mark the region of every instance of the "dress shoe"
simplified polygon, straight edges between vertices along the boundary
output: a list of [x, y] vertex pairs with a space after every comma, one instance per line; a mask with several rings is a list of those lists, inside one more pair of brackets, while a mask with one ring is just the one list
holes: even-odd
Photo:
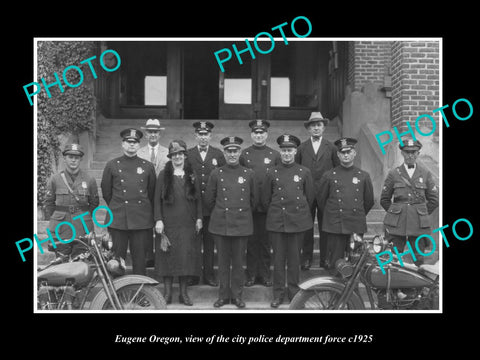
[[167, 305], [172, 303], [172, 297], [171, 293], [167, 294], [168, 293], [164, 294], [164, 298]]
[[149, 259], [151, 260], [147, 260], [146, 263], [146, 267], [149, 268], [153, 268], [155, 267], [155, 263], [154, 259]]
[[243, 299], [238, 298], [234, 298], [236, 299], [233, 299], [232, 304], [233, 304], [239, 308], [245, 308], [245, 303], [241, 300]]
[[251, 277], [253, 278], [248, 278], [245, 283], [244, 286], [249, 287], [253, 286], [255, 282], [255, 278]]
[[185, 295], [179, 295], [179, 302], [187, 306], [193, 306], [193, 303], [187, 294], [183, 294]]
[[301, 266], [301, 269], [304, 270], [309, 270], [311, 266], [311, 264], [310, 260], [306, 260]]
[[271, 303], [271, 307], [273, 308], [277, 308], [283, 303], [283, 299], [281, 298], [275, 298]]
[[193, 286], [198, 285], [200, 280], [199, 277], [195, 276], [196, 277], [189, 277], [188, 282], [188, 286]]
[[217, 308], [224, 306], [224, 305], [229, 303], [230, 302], [229, 299], [219, 299], [214, 303], [214, 307]]
[[206, 286], [207, 285], [214, 287], [218, 286], [218, 284], [215, 280], [211, 279], [204, 278], [203, 282]]
[[258, 278], [257, 283], [258, 284], [259, 284], [266, 287], [270, 287], [272, 286], [272, 282], [271, 281], [266, 279], [262, 277], [263, 278]]

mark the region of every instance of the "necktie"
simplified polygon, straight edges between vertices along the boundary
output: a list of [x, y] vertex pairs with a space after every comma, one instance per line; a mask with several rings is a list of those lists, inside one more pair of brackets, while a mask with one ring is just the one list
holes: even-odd
[[408, 169], [413, 169], [414, 167], [414, 165], [407, 165]]
[[151, 148], [151, 160], [149, 160], [153, 163], [155, 163], [155, 153], [154, 148]]
[[201, 146], [199, 149], [200, 153], [204, 152], [205, 154], [207, 152], [207, 148], [205, 147], [202, 148]]
[[312, 138], [313, 142], [318, 142], [320, 139], [320, 137], [317, 137], [313, 136]]

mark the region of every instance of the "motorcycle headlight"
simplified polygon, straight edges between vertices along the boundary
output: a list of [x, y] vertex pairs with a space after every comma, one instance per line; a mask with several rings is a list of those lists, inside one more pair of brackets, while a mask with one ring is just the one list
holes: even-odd
[[376, 254], [377, 253], [381, 252], [384, 248], [385, 243], [382, 235], [376, 235], [373, 239], [373, 250]]
[[350, 237], [350, 248], [351, 250], [355, 250], [358, 246], [362, 244], [362, 237], [359, 235], [355, 233], [353, 233]]
[[126, 267], [124, 259], [120, 257], [115, 258], [108, 261], [106, 266], [108, 271], [115, 276], [121, 276], [125, 274]]

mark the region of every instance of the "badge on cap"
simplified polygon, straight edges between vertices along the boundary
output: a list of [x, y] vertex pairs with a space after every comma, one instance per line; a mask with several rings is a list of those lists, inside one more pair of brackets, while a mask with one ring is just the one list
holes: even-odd
[[144, 171], [142, 167], [137, 167], [137, 174], [142, 174]]
[[130, 134], [131, 137], [136, 137], [136, 130], [135, 129], [131, 129]]
[[267, 158], [265, 158], [264, 161], [265, 164], [270, 164], [271, 163], [271, 159]]
[[294, 175], [294, 179], [293, 177], [294, 182], [298, 182], [302, 179], [297, 175]]
[[77, 144], [72, 144], [71, 146], [71, 150], [78, 151], [78, 147]]
[[263, 124], [262, 125], [262, 120], [257, 120], [256, 123], [257, 121], [257, 126], [262, 126]]
[[411, 139], [409, 139], [407, 143], [408, 146], [414, 146], [414, 141]]
[[84, 181], [82, 181], [82, 184], [81, 184], [84, 189], [87, 189], [87, 183]]
[[345, 139], [341, 139], [341, 144], [342, 148], [343, 146], [347, 146], [347, 140]]
[[212, 165], [217, 166], [218, 164], [217, 160], [215, 159], [217, 158], [213, 158], [212, 161]]
[[356, 177], [353, 177], [352, 182], [353, 184], [357, 184], [361, 181]]
[[238, 183], [242, 184], [246, 181], [245, 180], [241, 175], [238, 179]]

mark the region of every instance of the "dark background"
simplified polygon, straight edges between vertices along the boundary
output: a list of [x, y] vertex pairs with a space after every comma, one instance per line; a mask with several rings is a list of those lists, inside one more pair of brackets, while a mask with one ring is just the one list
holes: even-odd
[[[418, 2], [388, 3], [352, 6], [345, 4], [329, 8], [319, 3], [313, 10], [311, 3], [295, 8], [286, 3], [261, 10], [243, 3], [223, 3], [218, 7], [204, 3], [197, 9], [185, 3], [177, 10], [161, 4], [155, 6], [130, 3], [128, 9], [113, 4], [104, 12], [85, 3], [79, 9], [40, 5], [15, 13], [18, 20], [12, 25], [3, 23], [4, 35], [3, 73], [7, 75], [7, 83], [4, 87], [4, 122], [3, 137], [9, 145], [4, 144], [3, 189], [3, 256], [5, 266], [2, 296], [4, 305], [2, 327], [7, 337], [4, 341], [13, 350], [22, 351], [27, 348], [50, 357], [80, 353], [89, 358], [113, 350], [129, 356], [149, 353], [156, 357], [167, 351], [178, 355], [186, 351], [196, 357], [208, 352], [217, 356], [236, 356], [243, 350], [258, 354], [258, 349], [308, 357], [330, 353], [340, 356], [351, 353], [361, 356], [389, 356], [399, 353], [402, 357], [427, 356], [457, 347], [463, 352], [475, 344], [475, 335], [470, 326], [477, 311], [477, 272], [473, 266], [477, 259], [479, 222], [473, 206], [478, 204], [477, 185], [478, 181], [477, 130], [479, 108], [478, 93], [472, 90], [479, 80], [474, 31], [478, 23], [473, 6], [455, 3], [447, 10], [438, 5], [420, 8]], [[468, 121], [457, 121], [448, 110], [450, 127], [443, 130], [443, 224], [451, 224], [459, 218], [467, 218], [474, 225], [474, 236], [463, 242], [449, 236], [450, 248], [443, 248], [443, 290], [444, 314], [244, 314], [240, 312], [233, 314], [66, 314], [56, 315], [33, 314], [33, 258], [27, 256], [27, 261], [22, 263], [14, 242], [33, 235], [33, 113], [22, 87], [33, 79], [33, 51], [34, 37], [127, 37], [224, 37], [231, 36], [252, 37], [301, 15], [308, 17], [313, 27], [312, 37], [443, 37], [443, 104], [451, 104], [459, 98], [466, 98], [473, 104], [474, 114]], [[374, 335], [372, 344], [338, 345], [303, 344], [286, 346], [281, 344], [250, 346], [190, 344], [176, 345], [148, 344], [127, 346], [113, 343], [116, 334], [127, 336], [209, 336], [214, 334], [252, 336], [326, 336]], [[291, 36], [289, 26], [285, 28], [287, 36]]]

